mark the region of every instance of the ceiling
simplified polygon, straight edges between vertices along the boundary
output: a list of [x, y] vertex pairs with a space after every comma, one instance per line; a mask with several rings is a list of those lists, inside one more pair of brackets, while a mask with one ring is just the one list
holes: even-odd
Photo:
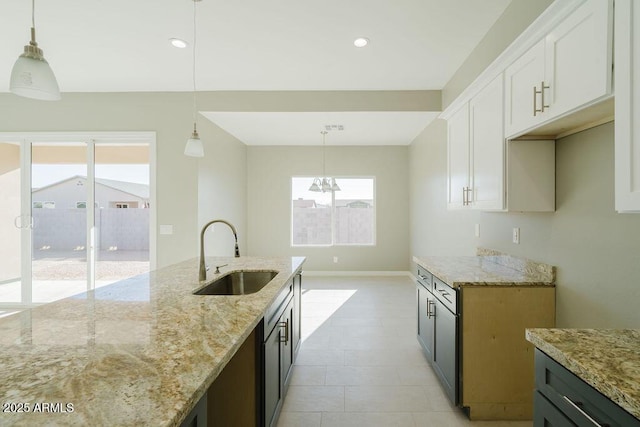
[[[242, 90], [274, 91], [349, 90], [439, 90], [444, 86], [508, 5], [511, 0], [326, 0], [322, 1], [280, 0], [204, 0], [197, 3], [197, 87], [199, 91]], [[193, 2], [189, 0], [37, 0], [36, 7], [37, 40], [56, 75], [62, 92], [102, 92], [157, 91], [192, 91], [192, 44], [183, 50], [172, 47], [167, 40], [173, 36], [193, 43]], [[3, 0], [0, 4], [0, 38], [0, 92], [7, 92], [11, 67], [29, 39], [31, 2], [27, 0]], [[353, 40], [359, 36], [370, 38], [370, 45], [359, 49], [353, 46]]]

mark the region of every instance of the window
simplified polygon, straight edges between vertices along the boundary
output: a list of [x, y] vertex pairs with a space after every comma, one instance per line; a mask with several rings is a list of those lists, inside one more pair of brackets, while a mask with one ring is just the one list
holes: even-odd
[[76, 202], [76, 208], [79, 209], [86, 209], [86, 202]]
[[299, 246], [364, 245], [375, 245], [375, 179], [371, 177], [363, 178], [335, 178], [341, 190], [334, 192], [310, 192], [309, 188], [313, 182], [314, 177], [292, 177], [292, 246]]
[[46, 209], [54, 209], [55, 207], [55, 202], [53, 201], [33, 201], [31, 206], [35, 209], [45, 208]]

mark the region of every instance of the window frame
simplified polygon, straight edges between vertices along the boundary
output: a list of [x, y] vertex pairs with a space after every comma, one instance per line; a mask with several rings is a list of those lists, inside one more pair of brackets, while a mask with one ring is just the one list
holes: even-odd
[[292, 175], [290, 182], [290, 191], [289, 195], [290, 211], [290, 216], [289, 221], [290, 227], [290, 237], [289, 242], [291, 248], [319, 248], [342, 247], [373, 247], [377, 246], [377, 191], [376, 176], [370, 175], [345, 175], [339, 176], [333, 175], [329, 177], [337, 181], [340, 186], [339, 180], [350, 179], [371, 179], [373, 186], [373, 215], [372, 219], [373, 223], [372, 238], [372, 243], [335, 243], [335, 221], [336, 215], [335, 192], [332, 192], [331, 203], [331, 243], [327, 244], [294, 244], [293, 239], [294, 234], [293, 225], [293, 180], [297, 178], [311, 179], [312, 180], [319, 176], [301, 175]]

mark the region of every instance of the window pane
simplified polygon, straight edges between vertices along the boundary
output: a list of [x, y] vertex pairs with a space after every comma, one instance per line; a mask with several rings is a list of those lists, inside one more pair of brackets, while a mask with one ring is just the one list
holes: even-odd
[[311, 192], [309, 189], [313, 182], [313, 178], [298, 178], [294, 177], [292, 180], [292, 245], [331, 245], [331, 193]]
[[341, 178], [336, 180], [341, 190], [335, 193], [335, 244], [363, 244], [367, 245], [374, 244], [375, 217], [374, 194], [374, 180], [371, 178]]
[[317, 192], [309, 191], [310, 186], [314, 183], [314, 178], [306, 178], [294, 177], [292, 181], [292, 245], [375, 245], [375, 211], [374, 178], [335, 178], [336, 182], [341, 189], [337, 191]]

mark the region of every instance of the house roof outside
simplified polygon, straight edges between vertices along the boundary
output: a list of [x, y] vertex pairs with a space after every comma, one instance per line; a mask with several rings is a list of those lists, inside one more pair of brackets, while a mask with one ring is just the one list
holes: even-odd
[[[143, 199], [149, 199], [150, 195], [149, 185], [145, 184], [122, 181], [100, 178], [95, 178], [96, 183]], [[53, 187], [72, 180], [80, 179], [86, 181], [86, 176], [76, 175], [66, 179], [52, 183], [48, 185], [33, 190], [33, 194], [45, 189]]]

